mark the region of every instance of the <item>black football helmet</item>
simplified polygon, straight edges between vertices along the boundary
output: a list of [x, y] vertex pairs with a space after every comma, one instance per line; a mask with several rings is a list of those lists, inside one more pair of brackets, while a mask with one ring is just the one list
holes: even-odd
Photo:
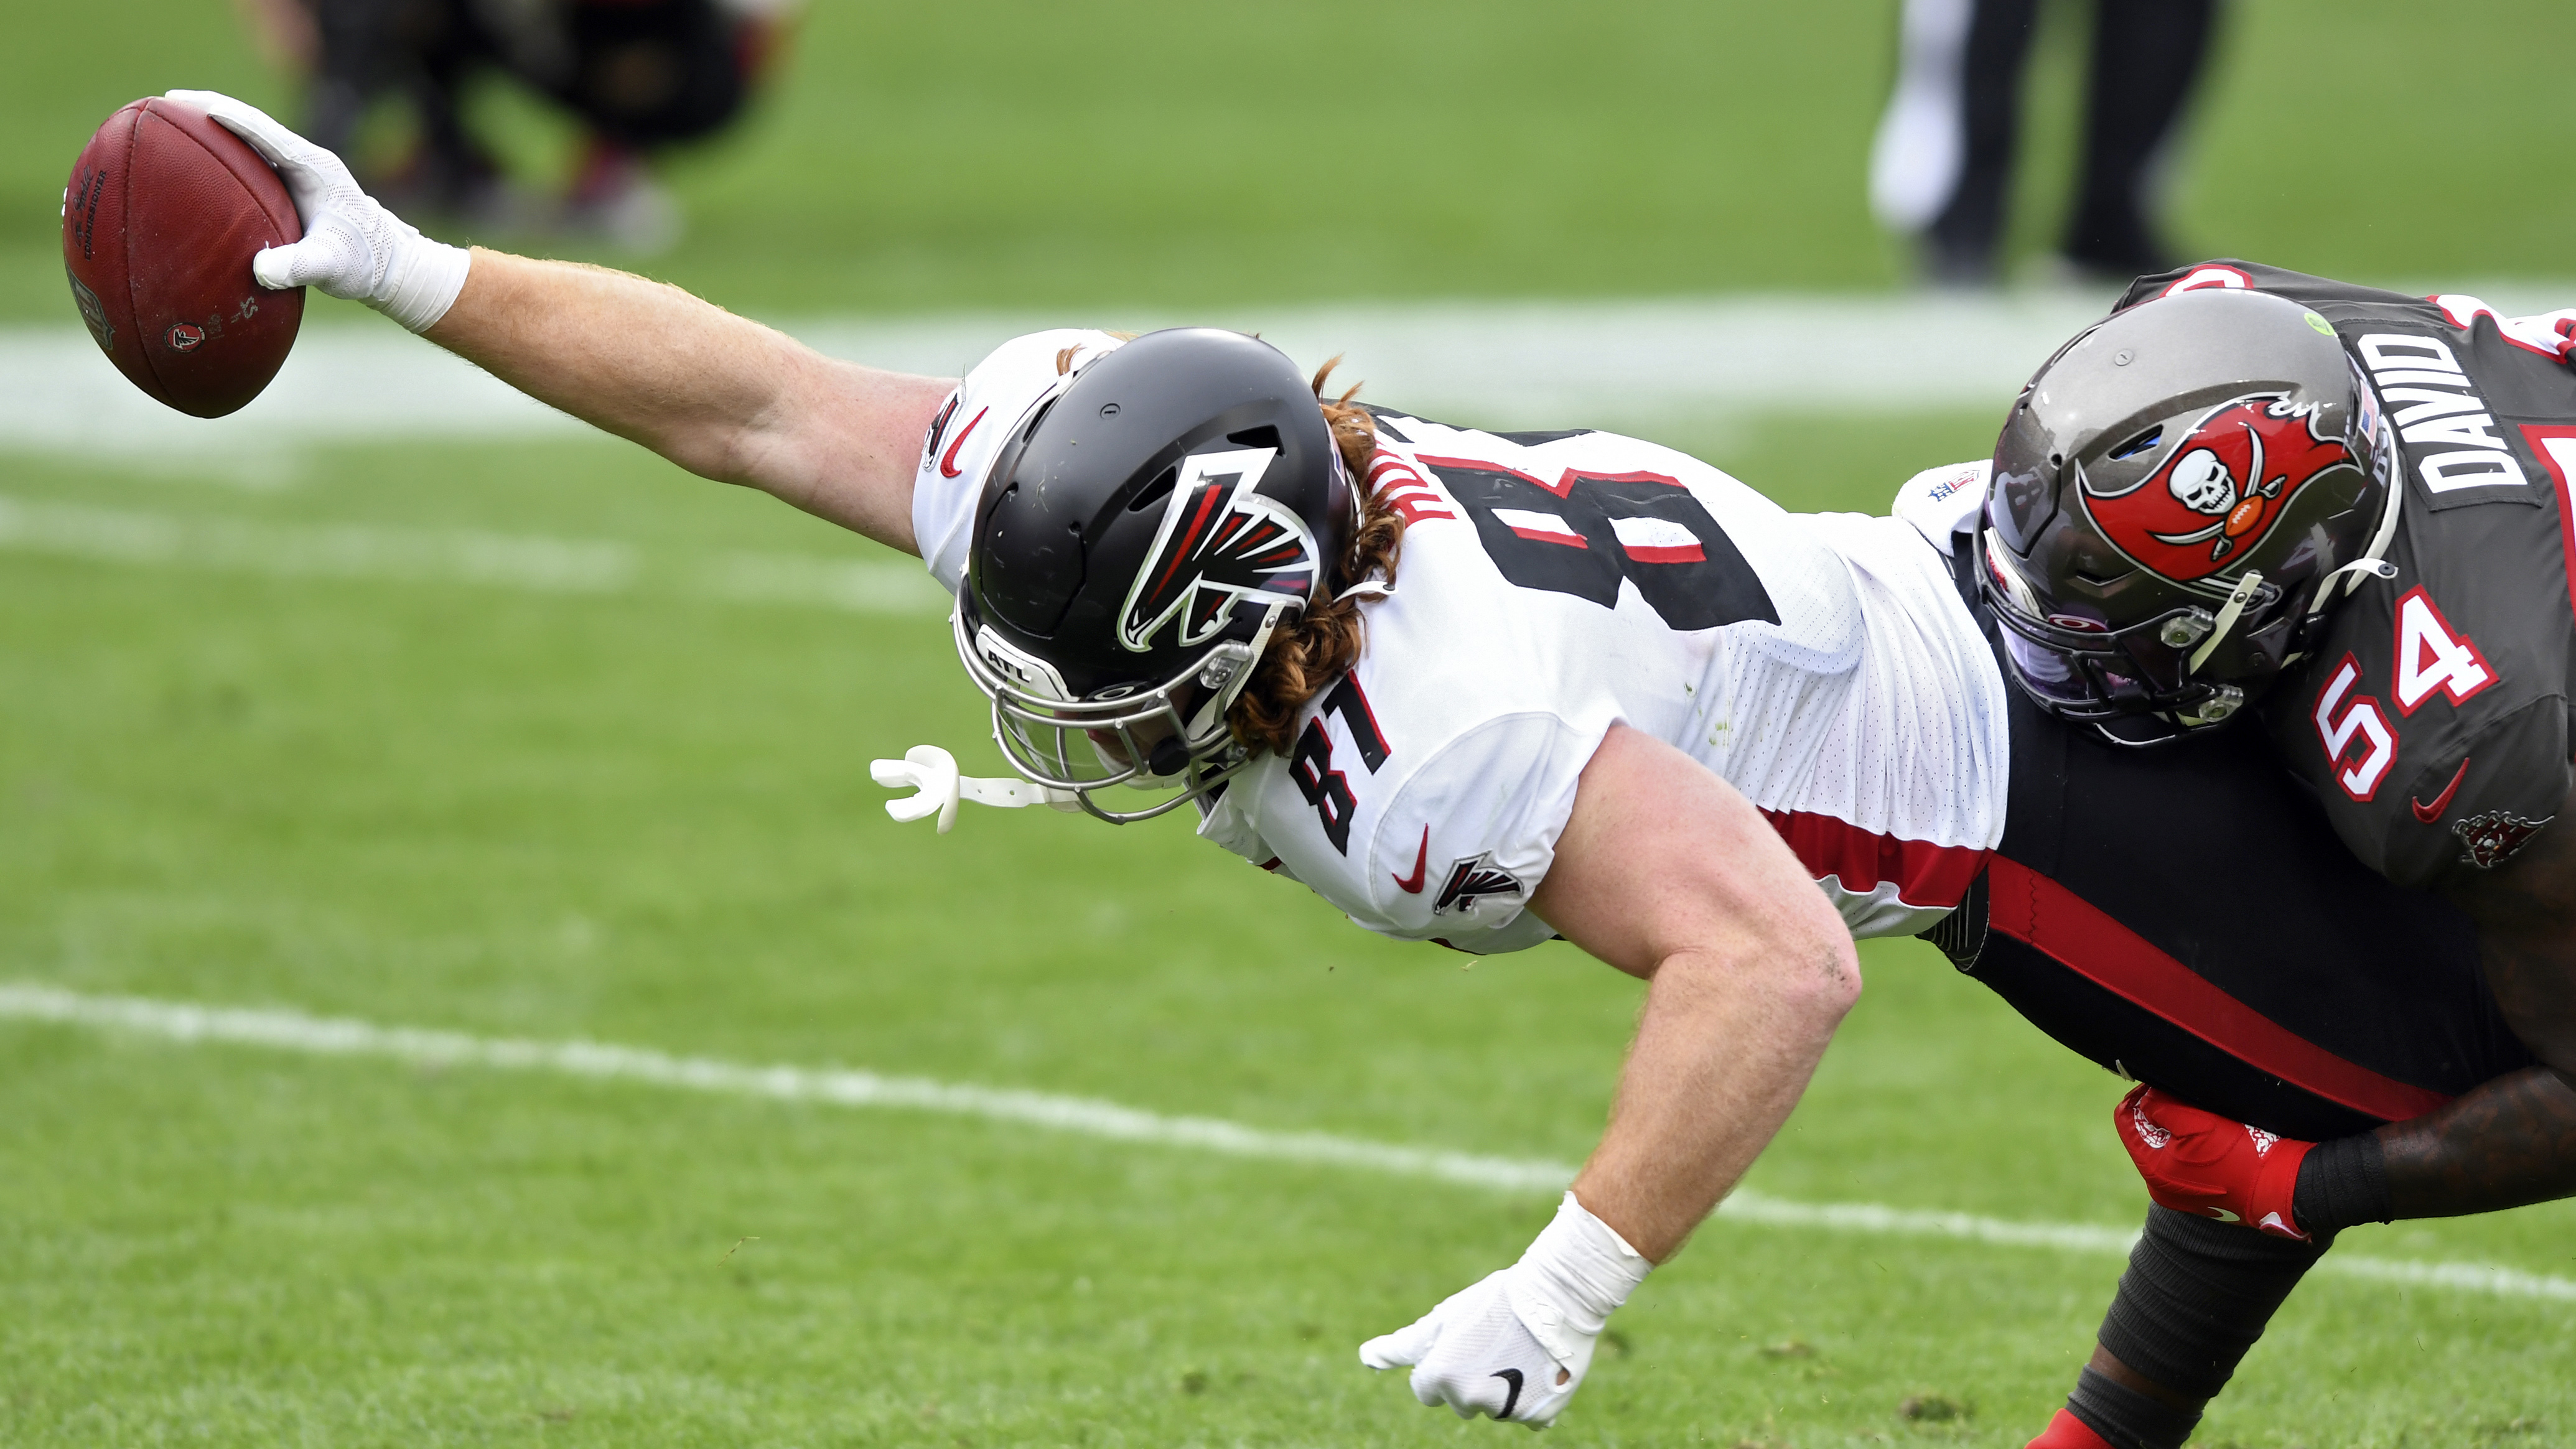
[[[1242, 333], [1192, 327], [1148, 333], [1096, 358], [1045, 394], [1004, 440], [982, 487], [953, 625], [966, 670], [991, 700], [995, 737], [1015, 770], [1040, 785], [1071, 792], [1086, 812], [1115, 823], [1148, 818], [1205, 795], [1248, 762], [1251, 752], [1232, 737], [1226, 717], [1271, 635], [1332, 586], [1354, 522], [1354, 490], [1312, 388], [1279, 350]], [[1163, 798], [1129, 809], [1102, 800], [1099, 791], [1122, 784], [1162, 792]]]
[[2100, 724], [2125, 717], [2155, 716], [2157, 723], [2104, 732], [2125, 743], [2151, 743], [2224, 722], [2265, 689], [2334, 600], [2359, 581], [2336, 576], [2379, 564], [2396, 522], [2395, 440], [2370, 387], [2324, 318], [2295, 302], [2255, 291], [2210, 289], [2176, 293], [2117, 313], [2065, 344], [2023, 388], [1997, 443], [1977, 561], [1980, 587], [2000, 626], [2013, 681], [2039, 706], [2065, 719]]

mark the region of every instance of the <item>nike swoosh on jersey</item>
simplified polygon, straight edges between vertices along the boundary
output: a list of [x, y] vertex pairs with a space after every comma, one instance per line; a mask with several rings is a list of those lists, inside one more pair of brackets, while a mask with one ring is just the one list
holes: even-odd
[[1428, 838], [1429, 827], [1425, 825], [1414, 870], [1410, 877], [1398, 875], [1392, 877], [1399, 888], [1408, 893], [1420, 894], [1426, 882]]
[[942, 458], [940, 468], [943, 477], [953, 478], [959, 476], [960, 472], [955, 460], [960, 447], [990, 409], [980, 409], [971, 421], [951, 441]]
[[2437, 822], [2448, 806], [2463, 779], [2470, 760], [2465, 757], [2447, 786], [2429, 806], [2410, 797], [2410, 805], [2416, 818], [2427, 825]]

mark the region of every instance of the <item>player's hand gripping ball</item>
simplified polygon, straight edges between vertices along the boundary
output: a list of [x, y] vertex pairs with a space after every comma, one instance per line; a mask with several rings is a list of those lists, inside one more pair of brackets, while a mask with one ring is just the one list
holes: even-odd
[[253, 148], [194, 106], [147, 98], [121, 108], [97, 131], [76, 162], [63, 199], [63, 247], [74, 300], [94, 339], [115, 365], [144, 392], [179, 411], [210, 418], [234, 412], [259, 394], [280, 368], [297, 334], [304, 303], [301, 289], [273, 292], [254, 281], [253, 260], [264, 249], [292, 244], [304, 235], [288, 188]]
[[470, 269], [467, 251], [430, 240], [363, 191], [344, 162], [333, 152], [300, 136], [255, 106], [215, 91], [172, 90], [163, 99], [200, 109], [255, 150], [285, 183], [304, 226], [303, 239], [265, 250], [252, 260], [258, 284], [278, 290], [312, 285], [331, 297], [363, 302], [418, 334], [435, 324], [455, 301]]
[[2144, 1085], [2130, 1092], [2115, 1110], [2115, 1127], [2156, 1203], [2174, 1210], [2246, 1225], [2276, 1236], [2307, 1242], [2310, 1235], [2296, 1224], [2292, 1209], [2300, 1165], [2314, 1144], [2276, 1136], [2189, 1105]]

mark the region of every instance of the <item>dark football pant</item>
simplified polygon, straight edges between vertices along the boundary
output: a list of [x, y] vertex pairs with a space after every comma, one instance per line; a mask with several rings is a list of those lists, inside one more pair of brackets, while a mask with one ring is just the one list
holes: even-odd
[[2147, 750], [2118, 747], [2047, 715], [2011, 690], [2012, 767], [2005, 838], [1961, 914], [1933, 936], [1958, 965], [2060, 1043], [2120, 1075], [2154, 1085], [2193, 1104], [2290, 1138], [2320, 1140], [2423, 1114], [2455, 1095], [2534, 1061], [2503, 1019], [2483, 981], [2469, 918], [2438, 896], [2398, 888], [2356, 862], [2250, 726]]
[[[1908, 0], [1899, 88], [1883, 127], [1945, 126], [1956, 134], [1940, 138], [1880, 137], [1906, 155], [1949, 158], [1948, 174], [1918, 177], [1905, 190], [1930, 199], [1923, 220], [1889, 217], [1921, 233], [1925, 265], [1937, 281], [1983, 282], [1995, 272], [2018, 140], [2025, 65], [2039, 0]], [[2214, 25], [2215, 0], [2096, 0], [2079, 193], [2062, 244], [2064, 256], [2091, 270], [2125, 277], [2161, 271], [2170, 266], [2147, 202], [2157, 159], [2202, 69]]]
[[[2358, 864], [2251, 726], [2144, 750], [2118, 747], [2048, 716], [2011, 690], [2012, 768], [2005, 839], [1965, 906], [1927, 938], [2051, 1037], [2103, 1066], [2202, 1107], [2290, 1138], [2339, 1137], [2430, 1111], [2454, 1095], [2532, 1063], [2486, 991], [2469, 919], [2440, 898], [2399, 888]], [[2155, 1208], [2099, 1333], [2102, 1346], [2151, 1380], [2196, 1399], [2215, 1395], [2330, 1238], [2302, 1245]], [[2198, 1421], [2085, 1369], [2069, 1410], [2120, 1449], [2172, 1449]]]

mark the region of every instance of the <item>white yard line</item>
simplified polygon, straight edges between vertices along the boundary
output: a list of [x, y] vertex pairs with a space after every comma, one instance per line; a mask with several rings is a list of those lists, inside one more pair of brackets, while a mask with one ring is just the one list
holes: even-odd
[[628, 542], [399, 526], [282, 523], [59, 503], [0, 494], [0, 549], [119, 564], [210, 569], [284, 577], [448, 583], [570, 594], [608, 594], [653, 589], [739, 602], [799, 605], [861, 612], [937, 616], [948, 606], [944, 595], [917, 564], [740, 551], [685, 561], [661, 559]]
[[[1345, 381], [1367, 381], [1369, 398], [1436, 417], [1509, 426], [1642, 425], [1683, 417], [1771, 410], [1848, 413], [2005, 406], [2028, 373], [2065, 337], [2100, 314], [2103, 298], [2051, 294], [2014, 300], [1900, 296], [1762, 296], [1589, 303], [1450, 303], [1218, 308], [1184, 315], [1127, 307], [897, 318], [811, 318], [788, 327], [826, 352], [898, 370], [955, 377], [1004, 339], [1046, 327], [1090, 325], [1139, 329], [1200, 322], [1259, 331], [1307, 367], [1343, 353]], [[67, 314], [64, 326], [0, 330], [0, 446], [93, 456], [178, 477], [240, 469], [243, 459], [304, 445], [421, 439], [501, 441], [582, 434], [582, 426], [398, 328], [357, 319], [308, 325], [278, 378], [251, 405], [224, 420], [193, 420], [154, 403], [122, 377]]]
[[[1212, 1118], [1168, 1116], [1097, 1099], [838, 1069], [751, 1065], [598, 1042], [512, 1039], [321, 1017], [284, 1009], [250, 1009], [81, 993], [30, 983], [0, 984], [0, 1018], [128, 1032], [183, 1043], [211, 1042], [297, 1053], [530, 1072], [727, 1095], [944, 1113], [1095, 1137], [1272, 1161], [1342, 1167], [1511, 1192], [1556, 1192], [1575, 1175], [1571, 1164], [1402, 1146], [1316, 1132], [1278, 1132]], [[2136, 1233], [2098, 1225], [2031, 1222], [1867, 1204], [1813, 1204], [1738, 1191], [1721, 1208], [1726, 1221], [1877, 1236], [1949, 1238], [2011, 1248], [2125, 1255]], [[2476, 1263], [2426, 1262], [2334, 1255], [2318, 1271], [2381, 1282], [2532, 1299], [2576, 1301], [2576, 1281]]]
[[[1342, 379], [1368, 382], [1370, 399], [1454, 421], [1525, 428], [1583, 425], [1641, 428], [1752, 413], [1856, 415], [1981, 408], [1999, 417], [2023, 381], [2062, 341], [2103, 314], [2110, 292], [2044, 289], [2000, 294], [1751, 294], [1580, 302], [1482, 301], [1217, 306], [1189, 312], [1111, 306], [899, 317], [821, 317], [788, 322], [788, 329], [827, 352], [898, 370], [956, 376], [1004, 339], [1043, 327], [1100, 326], [1133, 329], [1199, 323], [1259, 331], [1307, 367], [1342, 353]], [[234, 416], [209, 422], [171, 413], [127, 383], [72, 320], [67, 298], [61, 326], [0, 329], [0, 446], [97, 456], [178, 476], [242, 470], [245, 461], [305, 444], [580, 436], [581, 426], [394, 326], [363, 317], [314, 320], [267, 393]], [[2478, 294], [2510, 315], [2576, 302], [2576, 283], [2452, 281], [2445, 289]]]

